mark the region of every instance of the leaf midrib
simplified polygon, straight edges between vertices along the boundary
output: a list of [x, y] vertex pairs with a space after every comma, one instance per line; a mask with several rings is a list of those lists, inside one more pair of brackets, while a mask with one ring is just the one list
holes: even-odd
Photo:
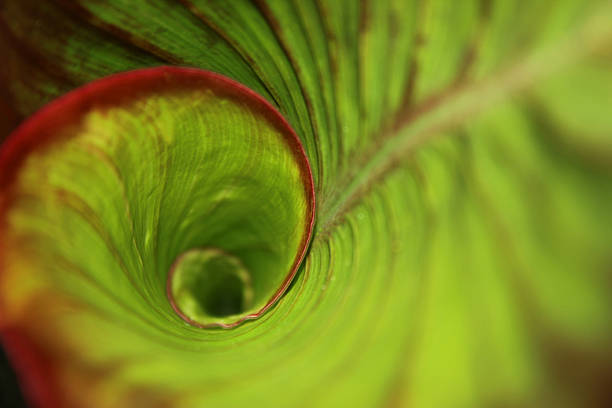
[[[416, 149], [439, 137], [445, 132], [450, 135], [448, 131], [461, 126], [469, 120], [517, 94], [524, 91], [539, 81], [567, 69], [588, 57], [612, 46], [612, 26], [608, 25], [612, 18], [612, 5], [606, 5], [592, 14], [580, 28], [566, 35], [554, 45], [533, 50], [515, 63], [479, 81], [465, 84], [454, 89], [448, 89], [437, 97], [423, 102], [421, 106], [411, 107], [409, 112], [402, 111], [396, 115], [394, 130], [376, 150], [364, 153], [354, 161], [355, 165], [341, 176], [331, 190], [335, 193], [320, 202], [313, 245], [329, 236], [351, 210], [374, 186], [381, 182], [401, 164], [407, 160]], [[411, 112], [421, 112], [417, 115], [410, 115]]]

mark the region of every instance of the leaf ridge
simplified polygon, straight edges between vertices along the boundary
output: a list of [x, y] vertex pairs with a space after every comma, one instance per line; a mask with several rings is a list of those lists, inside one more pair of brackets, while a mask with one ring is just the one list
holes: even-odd
[[356, 160], [356, 166], [343, 177], [334, 190], [343, 192], [321, 203], [316, 234], [312, 242], [327, 236], [331, 231], [369, 190], [374, 185], [382, 180], [401, 163], [410, 157], [410, 153], [427, 143], [443, 132], [460, 126], [472, 117], [528, 88], [537, 81], [557, 73], [602, 50], [612, 46], [612, 29], [606, 23], [612, 16], [612, 7], [608, 6], [591, 16], [577, 32], [568, 34], [560, 44], [532, 52], [524, 57], [521, 61], [485, 79], [448, 89], [424, 102], [415, 108], [399, 112], [390, 131], [381, 137], [382, 142]]

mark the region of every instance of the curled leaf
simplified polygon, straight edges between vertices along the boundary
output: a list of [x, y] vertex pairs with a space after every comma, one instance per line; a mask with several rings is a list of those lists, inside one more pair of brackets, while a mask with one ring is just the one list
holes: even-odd
[[[126, 73], [100, 80], [69, 94], [47, 106], [18, 129], [0, 152], [1, 230], [2, 287], [11, 291], [2, 293], [2, 323], [10, 333], [16, 326], [23, 330], [53, 310], [64, 308], [93, 309], [110, 320], [121, 320], [162, 336], [177, 335], [186, 329], [182, 320], [198, 327], [232, 327], [248, 319], [256, 318], [273, 305], [288, 287], [306, 251], [314, 219], [314, 199], [311, 173], [300, 143], [290, 127], [274, 109], [255, 93], [217, 74], [192, 69], [163, 67]], [[28, 316], [41, 307], [41, 317]]]
[[[612, 179], [612, 100], [612, 9], [608, 0], [527, 1], [523, 0], [309, 0], [53, 1], [1, 1], [0, 49], [10, 62], [0, 66], [0, 78], [12, 106], [24, 117], [70, 89], [115, 72], [159, 65], [188, 65], [218, 72], [244, 85], [218, 86], [168, 86], [164, 68], [102, 80], [99, 84], [123, 83], [102, 110], [99, 97], [74, 102], [75, 113], [32, 117], [2, 148], [0, 180], [4, 180], [0, 264], [0, 329], [28, 397], [42, 406], [127, 407], [277, 406], [282, 407], [610, 407], [612, 352], [612, 298], [610, 294]], [[146, 72], [162, 75], [142, 89], [136, 85]], [[312, 226], [312, 238], [298, 273], [296, 269]], [[315, 190], [318, 216], [312, 225]], [[22, 134], [37, 134], [24, 144]]]

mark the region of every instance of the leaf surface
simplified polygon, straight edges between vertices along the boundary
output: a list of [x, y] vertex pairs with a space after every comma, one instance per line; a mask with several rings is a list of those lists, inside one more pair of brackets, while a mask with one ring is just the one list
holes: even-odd
[[[253, 138], [266, 133], [257, 117], [235, 121], [231, 103], [218, 108], [218, 120], [205, 120], [211, 113], [192, 101], [151, 89], [152, 102], [138, 109], [120, 104], [112, 115], [98, 115], [92, 131], [80, 122], [69, 150], [58, 143], [29, 154], [18, 172], [25, 198], [4, 211], [4, 251], [1, 292], [5, 344], [32, 351], [34, 361], [14, 358], [33, 394], [61, 396], [76, 405], [212, 407], [261, 406], [357, 407], [384, 406], [607, 406], [612, 375], [610, 269], [612, 185], [612, 100], [612, 9], [609, 2], [568, 0], [553, 2], [501, 1], [223, 1], [139, 2], [137, 8], [120, 1], [88, 2], [62, 0], [55, 3], [7, 2], [2, 7], [3, 29], [10, 33], [0, 44], [11, 53], [11, 64], [0, 72], [19, 112], [27, 115], [52, 97], [97, 77], [126, 69], [170, 63], [191, 65], [215, 71], [241, 82], [278, 108], [302, 141], [313, 175], [318, 210], [310, 249], [293, 284], [276, 305], [259, 318], [229, 330], [211, 330], [185, 325], [166, 298], [164, 277], [177, 255], [197, 245], [189, 231], [167, 227], [188, 219], [190, 205], [196, 218], [237, 232], [225, 242], [258, 242], [283, 259], [265, 271], [277, 278], [286, 277], [299, 254], [310, 207], [298, 160], [293, 173], [279, 170], [279, 144], [237, 148], [237, 135], [222, 157], [207, 161], [199, 144], [210, 126], [220, 126], [214, 137], [247, 122]], [[219, 206], [222, 218], [198, 211], [208, 206], [222, 184], [205, 181], [205, 177], [224, 174], [233, 156], [238, 167], [254, 156], [259, 166], [273, 166], [257, 180], [279, 192], [278, 200], [246, 181], [242, 204]], [[48, 39], [20, 24], [49, 7], [58, 17], [39, 26], [62, 34]], [[141, 181], [116, 189], [115, 172]], [[78, 196], [52, 194], [53, 183], [79, 192]], [[166, 137], [179, 146], [175, 158], [164, 149]], [[58, 251], [70, 263], [43, 262]], [[261, 211], [266, 215], [241, 218], [232, 212]], [[141, 226], [126, 221], [125, 203]], [[128, 144], [110, 154], [104, 150], [121, 142]], [[280, 282], [272, 283], [262, 292], [271, 295]], [[169, 182], [174, 166], [186, 167]], [[71, 211], [55, 208], [55, 201], [64, 202]], [[211, 168], [195, 167], [198, 157]], [[258, 175], [241, 167], [242, 177]], [[157, 138], [137, 138], [146, 130]]]

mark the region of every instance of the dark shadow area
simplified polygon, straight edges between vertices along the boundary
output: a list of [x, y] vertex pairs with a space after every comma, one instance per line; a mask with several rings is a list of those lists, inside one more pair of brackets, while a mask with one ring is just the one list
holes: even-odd
[[202, 293], [206, 293], [200, 300], [202, 308], [210, 315], [216, 317], [223, 317], [243, 312], [243, 302], [244, 282], [236, 275], [228, 274], [219, 277], [213, 280], [209, 278], [205, 282]]
[[0, 145], [8, 136], [18, 125], [21, 121], [21, 118], [19, 116], [6, 101], [2, 96], [2, 92], [0, 89]]
[[7, 408], [26, 408], [26, 405], [20, 389], [18, 385], [17, 379], [14, 371], [8, 360], [4, 350], [0, 346], [0, 407]]

